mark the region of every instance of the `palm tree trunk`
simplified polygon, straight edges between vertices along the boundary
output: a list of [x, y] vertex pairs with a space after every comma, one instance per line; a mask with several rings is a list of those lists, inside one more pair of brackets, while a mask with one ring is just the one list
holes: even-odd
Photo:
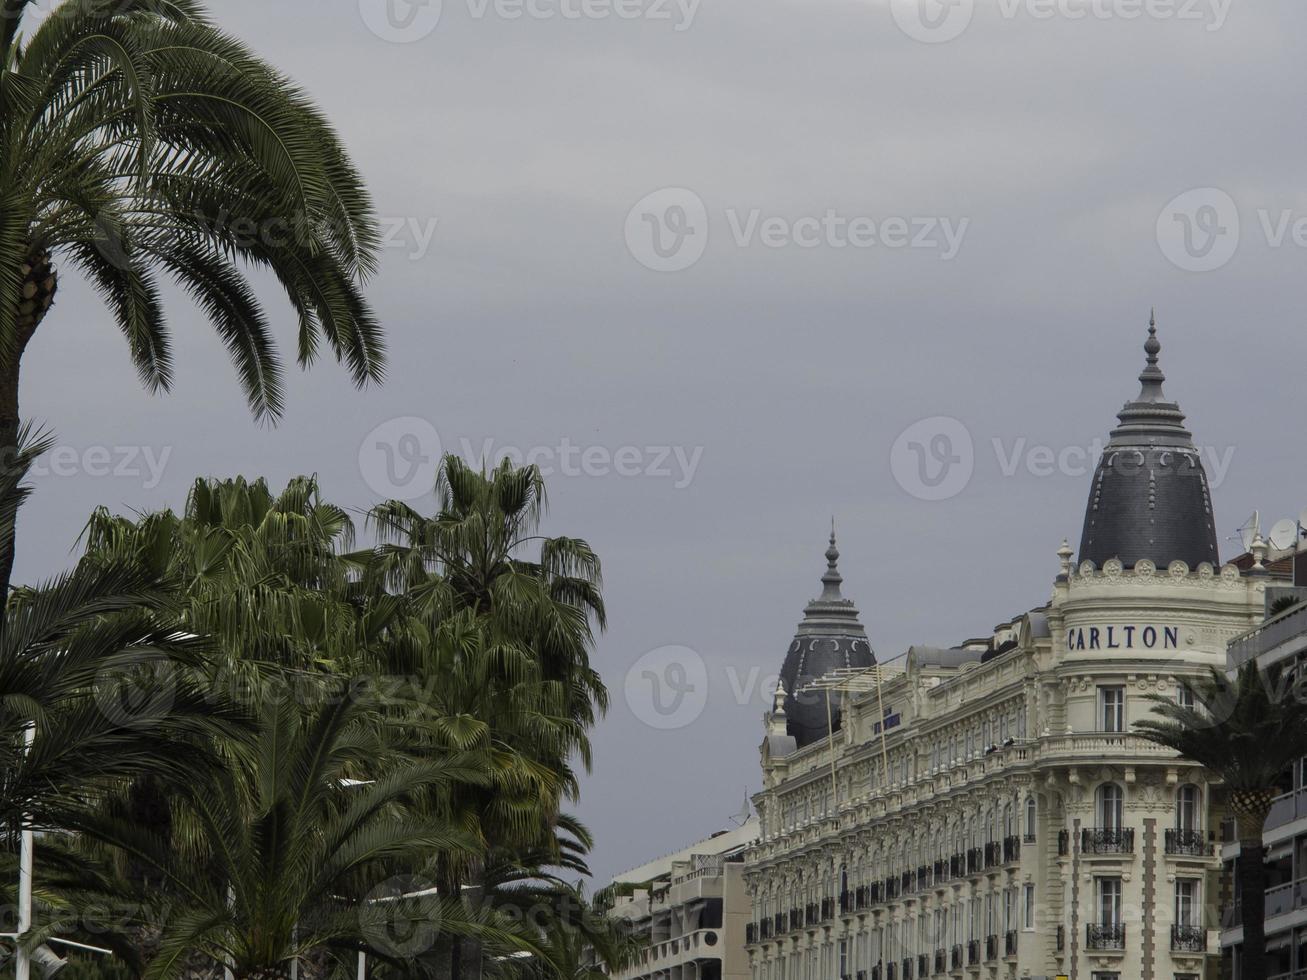
[[1243, 936], [1240, 980], [1266, 980], [1267, 970], [1265, 946], [1265, 896], [1266, 874], [1264, 863], [1264, 849], [1260, 832], [1264, 820], [1256, 822], [1258, 837], [1242, 841], [1236, 872], [1242, 915]]
[[[14, 464], [17, 458], [18, 438], [20, 428], [19, 413], [19, 359], [17, 355], [10, 366], [0, 366], [0, 466], [8, 467]], [[11, 528], [7, 534], [0, 528], [0, 633], [3, 633], [9, 590], [14, 562], [16, 537]]]
[[[30, 245], [18, 268], [22, 277], [18, 294], [15, 298], [11, 363], [0, 365], [0, 466], [12, 466], [17, 458], [18, 435], [20, 430], [19, 409], [19, 382], [21, 359], [27, 345], [53, 305], [58, 289], [58, 276], [53, 266], [51, 253], [42, 246]], [[3, 633], [15, 552], [15, 536], [11, 527], [0, 539], [0, 633]]]

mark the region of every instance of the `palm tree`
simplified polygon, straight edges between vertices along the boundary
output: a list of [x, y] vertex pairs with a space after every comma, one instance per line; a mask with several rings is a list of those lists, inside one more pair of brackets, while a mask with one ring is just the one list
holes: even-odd
[[[204, 661], [206, 644], [176, 630], [175, 594], [163, 582], [134, 563], [107, 562], [94, 567], [80, 567], [44, 585], [22, 590], [10, 598], [9, 624], [0, 639], [0, 824], [13, 829], [21, 823], [55, 829], [70, 809], [76, 809], [119, 780], [145, 773], [194, 775], [206, 757], [195, 751], [194, 738], [240, 738], [243, 716], [224, 698], [215, 698], [188, 679], [184, 671]], [[0, 469], [0, 542], [7, 536], [26, 492], [21, 476], [49, 444], [21, 435], [16, 465]]]
[[[174, 280], [190, 294], [227, 346], [252, 410], [259, 419], [277, 419], [283, 404], [281, 365], [264, 313], [242, 267], [266, 268], [278, 278], [298, 319], [297, 359], [304, 367], [316, 358], [323, 340], [360, 386], [382, 378], [384, 353], [380, 331], [358, 287], [374, 269], [379, 242], [369, 197], [332, 128], [307, 97], [284, 76], [211, 23], [196, 0], [78, 0], [61, 4], [25, 38], [23, 29], [35, 0], [0, 0], [0, 446], [5, 457], [17, 446], [21, 357], [55, 302], [61, 261], [76, 267], [98, 291], [125, 337], [141, 381], [151, 392], [168, 389], [173, 372], [159, 289], [160, 276]], [[0, 596], [6, 594], [14, 560], [11, 546], [0, 552]]]
[[360, 652], [383, 609], [379, 603], [369, 617], [354, 593], [342, 555], [353, 543], [354, 528], [345, 510], [323, 499], [316, 478], [300, 476], [275, 495], [265, 481], [197, 479], [180, 516], [169, 510], [131, 518], [112, 514], [102, 508], [93, 513], [84, 532], [85, 562], [137, 560], [159, 575], [176, 581], [182, 597], [181, 621], [190, 632], [211, 636], [216, 646], [219, 673], [252, 683], [271, 669], [294, 675], [301, 672], [348, 674], [363, 668]]
[[[461, 622], [465, 637], [476, 636], [477, 646], [449, 658], [428, 676], [461, 677], [467, 682], [441, 686], [442, 711], [468, 735], [479, 733], [501, 747], [501, 781], [491, 788], [469, 786], [446, 801], [480, 829], [488, 853], [535, 848], [549, 838], [563, 797], [575, 797], [577, 785], [571, 762], [574, 753], [588, 769], [591, 760], [588, 732], [607, 705], [607, 691], [589, 659], [595, 626], [605, 626], [599, 559], [583, 540], [539, 534], [546, 501], [544, 482], [536, 466], [516, 468], [506, 461], [490, 472], [475, 470], [454, 456], [446, 456], [436, 484], [440, 510], [429, 518], [403, 502], [383, 502], [368, 515], [380, 546], [352, 559], [362, 570], [365, 586], [378, 592], [397, 593], [428, 636], [437, 637], [448, 624]], [[442, 882], [461, 893], [467, 883], [472, 904], [485, 901], [484, 856], [446, 863]], [[457, 979], [482, 966], [485, 958], [474, 941], [450, 944], [441, 973]]]
[[[583, 539], [543, 536], [539, 532], [547, 500], [543, 478], [535, 465], [515, 469], [507, 460], [491, 472], [477, 471], [453, 455], [444, 458], [436, 489], [441, 509], [429, 518], [401, 501], [389, 501], [375, 507], [367, 518], [380, 543], [376, 550], [356, 557], [370, 576], [379, 577], [385, 587], [404, 595], [414, 606], [438, 619], [460, 610], [471, 610], [488, 622], [492, 640], [529, 647], [545, 679], [563, 684], [569, 692], [569, 713], [584, 728], [590, 728], [608, 705], [607, 689], [588, 659], [595, 640], [592, 623], [603, 629], [606, 624], [600, 561]], [[590, 747], [583, 739], [574, 747], [588, 767]], [[529, 548], [536, 551], [535, 559], [525, 555]]]
[[1170, 748], [1207, 769], [1224, 783], [1231, 811], [1236, 815], [1241, 849], [1237, 867], [1237, 893], [1241, 904], [1243, 929], [1242, 976], [1247, 980], [1265, 980], [1267, 969], [1265, 957], [1264, 906], [1265, 878], [1262, 830], [1286, 772], [1307, 753], [1307, 690], [1302, 679], [1282, 671], [1277, 664], [1263, 670], [1250, 661], [1233, 678], [1213, 668], [1209, 677], [1192, 686], [1196, 706], [1190, 708], [1158, 695], [1151, 696], [1159, 720], [1142, 720], [1134, 725], [1144, 738]]
[[[404, 701], [395, 701], [395, 720], [407, 753], [420, 756], [475, 752], [484, 762], [474, 781], [454, 780], [421, 798], [423, 809], [475, 835], [477, 847], [434, 854], [435, 877], [444, 893], [460, 896], [474, 914], [495, 909], [495, 862], [510, 862], [535, 869], [534, 856], [555, 852], [551, 845], [561, 797], [575, 794], [576, 778], [566, 763], [568, 747], [584, 737], [583, 726], [568, 714], [569, 696], [560, 683], [543, 680], [532, 650], [522, 645], [491, 641], [485, 619], [465, 608], [436, 623], [414, 616], [379, 648], [385, 657], [377, 669], [385, 674], [427, 679], [427, 683]], [[484, 957], [478, 938], [446, 934], [438, 945], [438, 977], [478, 976]]]
[[452, 824], [416, 811], [409, 803], [415, 795], [453, 780], [475, 782], [484, 764], [473, 754], [452, 754], [424, 759], [405, 758], [390, 749], [387, 728], [374, 703], [344, 690], [309, 713], [286, 700], [265, 702], [259, 734], [248, 766], [237, 762], [197, 785], [178, 802], [189, 831], [167, 840], [138, 825], [122, 805], [77, 819], [71, 826], [149, 865], [163, 885], [154, 891], [164, 899], [162, 929], [144, 976], [162, 980], [227, 965], [237, 980], [288, 977], [296, 959], [306, 975], [325, 976], [360, 952], [398, 966], [424, 955], [434, 943], [437, 932], [478, 933], [515, 949], [534, 949], [529, 937], [467, 915], [462, 906], [421, 877], [430, 852], [453, 852], [476, 844]]

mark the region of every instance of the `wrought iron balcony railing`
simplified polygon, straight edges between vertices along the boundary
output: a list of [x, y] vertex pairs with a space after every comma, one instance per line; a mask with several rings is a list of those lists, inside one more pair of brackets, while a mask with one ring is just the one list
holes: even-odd
[[1084, 854], [1132, 854], [1134, 850], [1134, 830], [1127, 828], [1090, 828], [1082, 830], [1081, 839], [1081, 849]]
[[1123, 950], [1125, 946], [1125, 925], [1120, 923], [1109, 923], [1105, 924], [1091, 924], [1087, 926], [1086, 943], [1086, 948], [1090, 950]]
[[1018, 933], [1014, 930], [1010, 930], [1005, 933], [1005, 956], [1010, 957], [1017, 955], [1017, 949]]
[[1173, 855], [1206, 856], [1211, 853], [1212, 848], [1202, 831], [1194, 830], [1187, 830], [1167, 829], [1165, 833], [1165, 853]]
[[1191, 925], [1171, 925], [1171, 947], [1172, 951], [1195, 952], [1205, 952], [1207, 947], [1207, 934], [1204, 928]]
[[997, 935], [988, 935], [985, 941], [985, 957], [986, 961], [991, 961], [998, 958], [998, 939]]
[[1015, 863], [1020, 860], [1021, 840], [1018, 836], [1013, 835], [1005, 838], [1003, 842], [1003, 860], [1005, 864]]

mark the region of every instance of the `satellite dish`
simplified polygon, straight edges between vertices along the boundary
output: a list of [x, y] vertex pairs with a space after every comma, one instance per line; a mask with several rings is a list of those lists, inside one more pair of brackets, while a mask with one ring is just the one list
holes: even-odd
[[1250, 551], [1253, 542], [1260, 530], [1260, 520], [1258, 511], [1254, 511], [1251, 517], [1240, 526], [1237, 533], [1245, 551]]
[[1297, 540], [1298, 534], [1298, 525], [1293, 519], [1284, 519], [1277, 522], [1270, 531], [1269, 541], [1272, 547], [1280, 550], [1293, 548]]

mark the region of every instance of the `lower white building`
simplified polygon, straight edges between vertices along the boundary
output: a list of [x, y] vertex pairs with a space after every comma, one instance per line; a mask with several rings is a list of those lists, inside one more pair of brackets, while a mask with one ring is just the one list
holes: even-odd
[[759, 824], [755, 817], [740, 826], [714, 835], [673, 854], [652, 861], [619, 875], [606, 891], [611, 916], [624, 922], [644, 944], [638, 964], [611, 975], [617, 980], [747, 980], [750, 975], [745, 943], [750, 905], [743, 878], [743, 853], [758, 838]]
[[[1132, 723], [1149, 715], [1152, 698], [1185, 698], [1189, 681], [1225, 664], [1227, 642], [1261, 621], [1268, 575], [1220, 563], [1206, 475], [1178, 407], [1163, 396], [1155, 328], [1150, 328], [1139, 396], [1125, 406], [1093, 479], [1078, 556], [1063, 543], [1049, 601], [951, 649], [919, 647], [879, 665], [853, 603], [844, 598], [833, 536], [821, 596], [810, 605], [787, 657], [762, 748], [763, 788], [754, 801], [761, 820], [760, 838], [745, 851], [743, 873], [752, 906], [746, 938], [752, 980], [1068, 977], [1072, 980], [1208, 980], [1219, 970], [1219, 908], [1230, 898], [1217, 847], [1223, 795], [1203, 770], [1130, 733]], [[959, 564], [959, 587], [986, 568]]]

